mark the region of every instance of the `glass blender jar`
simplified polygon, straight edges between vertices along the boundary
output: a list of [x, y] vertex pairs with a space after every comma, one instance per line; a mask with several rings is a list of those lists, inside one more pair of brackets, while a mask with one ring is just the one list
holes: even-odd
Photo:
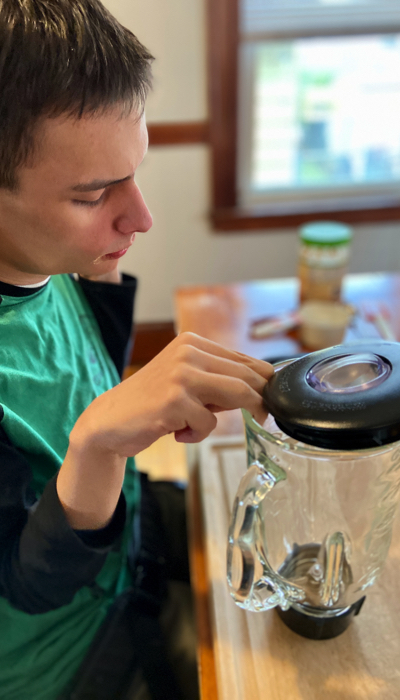
[[340, 635], [359, 612], [368, 589], [375, 583], [383, 568], [390, 544], [393, 521], [397, 506], [400, 484], [400, 344], [381, 341], [336, 346], [312, 353], [300, 359], [278, 364], [264, 391], [264, 403], [270, 414], [261, 426], [244, 410], [248, 469], [240, 484], [234, 505], [228, 538], [227, 568], [229, 591], [238, 605], [250, 611], [264, 611], [276, 607], [280, 616], [289, 627], [303, 636], [315, 639], [325, 639]]

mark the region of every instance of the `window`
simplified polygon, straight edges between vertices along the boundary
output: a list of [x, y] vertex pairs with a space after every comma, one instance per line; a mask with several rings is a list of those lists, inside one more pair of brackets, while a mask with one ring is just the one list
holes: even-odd
[[222, 230], [289, 226], [323, 216], [349, 222], [400, 219], [400, 0], [210, 0], [210, 25], [211, 137], [213, 148], [214, 192], [214, 224]]

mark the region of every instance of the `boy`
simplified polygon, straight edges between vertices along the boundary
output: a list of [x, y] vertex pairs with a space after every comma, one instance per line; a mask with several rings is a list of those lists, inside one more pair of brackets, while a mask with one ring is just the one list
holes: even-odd
[[[152, 220], [134, 178], [148, 147], [143, 105], [151, 80], [151, 55], [129, 31], [121, 27], [97, 0], [0, 0], [0, 523], [0, 684], [2, 700], [55, 700], [60, 697], [88, 697], [74, 692], [75, 678], [114, 602], [132, 587], [138, 547], [134, 535], [140, 492], [133, 456], [171, 431], [182, 442], [200, 442], [216, 425], [216, 411], [244, 407], [257, 417], [262, 415], [261, 391], [272, 370], [267, 364], [224, 349], [200, 337], [182, 334], [148, 365], [123, 383], [118, 382], [129, 337], [136, 280], [119, 274], [117, 266], [139, 232], [147, 232]], [[142, 623], [132, 616], [133, 638]], [[142, 539], [146, 537], [146, 526], [142, 523]]]

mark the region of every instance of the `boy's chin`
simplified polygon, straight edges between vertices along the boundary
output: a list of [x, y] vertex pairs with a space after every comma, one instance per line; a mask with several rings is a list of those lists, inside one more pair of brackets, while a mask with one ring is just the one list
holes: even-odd
[[99, 259], [90, 265], [78, 270], [79, 276], [90, 279], [101, 281], [102, 279], [106, 280], [114, 281], [114, 276], [116, 281], [119, 274], [118, 271], [118, 259], [104, 260]]
[[85, 277], [96, 276], [100, 275], [105, 274], [112, 271], [117, 268], [119, 260], [117, 259], [104, 259], [104, 257], [100, 257], [94, 261], [90, 264], [84, 265], [78, 269], [78, 274]]

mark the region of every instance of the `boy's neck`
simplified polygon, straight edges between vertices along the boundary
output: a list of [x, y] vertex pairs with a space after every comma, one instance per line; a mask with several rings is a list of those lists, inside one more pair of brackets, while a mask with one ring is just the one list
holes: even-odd
[[21, 285], [12, 285], [27, 289], [33, 289], [38, 288], [43, 286], [47, 283], [50, 278], [50, 276], [49, 276], [44, 280], [33, 284]]
[[2, 270], [0, 267], [0, 281], [13, 286], [27, 287], [33, 285], [40, 286], [46, 282], [49, 276], [44, 274], [36, 274], [26, 273], [18, 271], [6, 270]]

